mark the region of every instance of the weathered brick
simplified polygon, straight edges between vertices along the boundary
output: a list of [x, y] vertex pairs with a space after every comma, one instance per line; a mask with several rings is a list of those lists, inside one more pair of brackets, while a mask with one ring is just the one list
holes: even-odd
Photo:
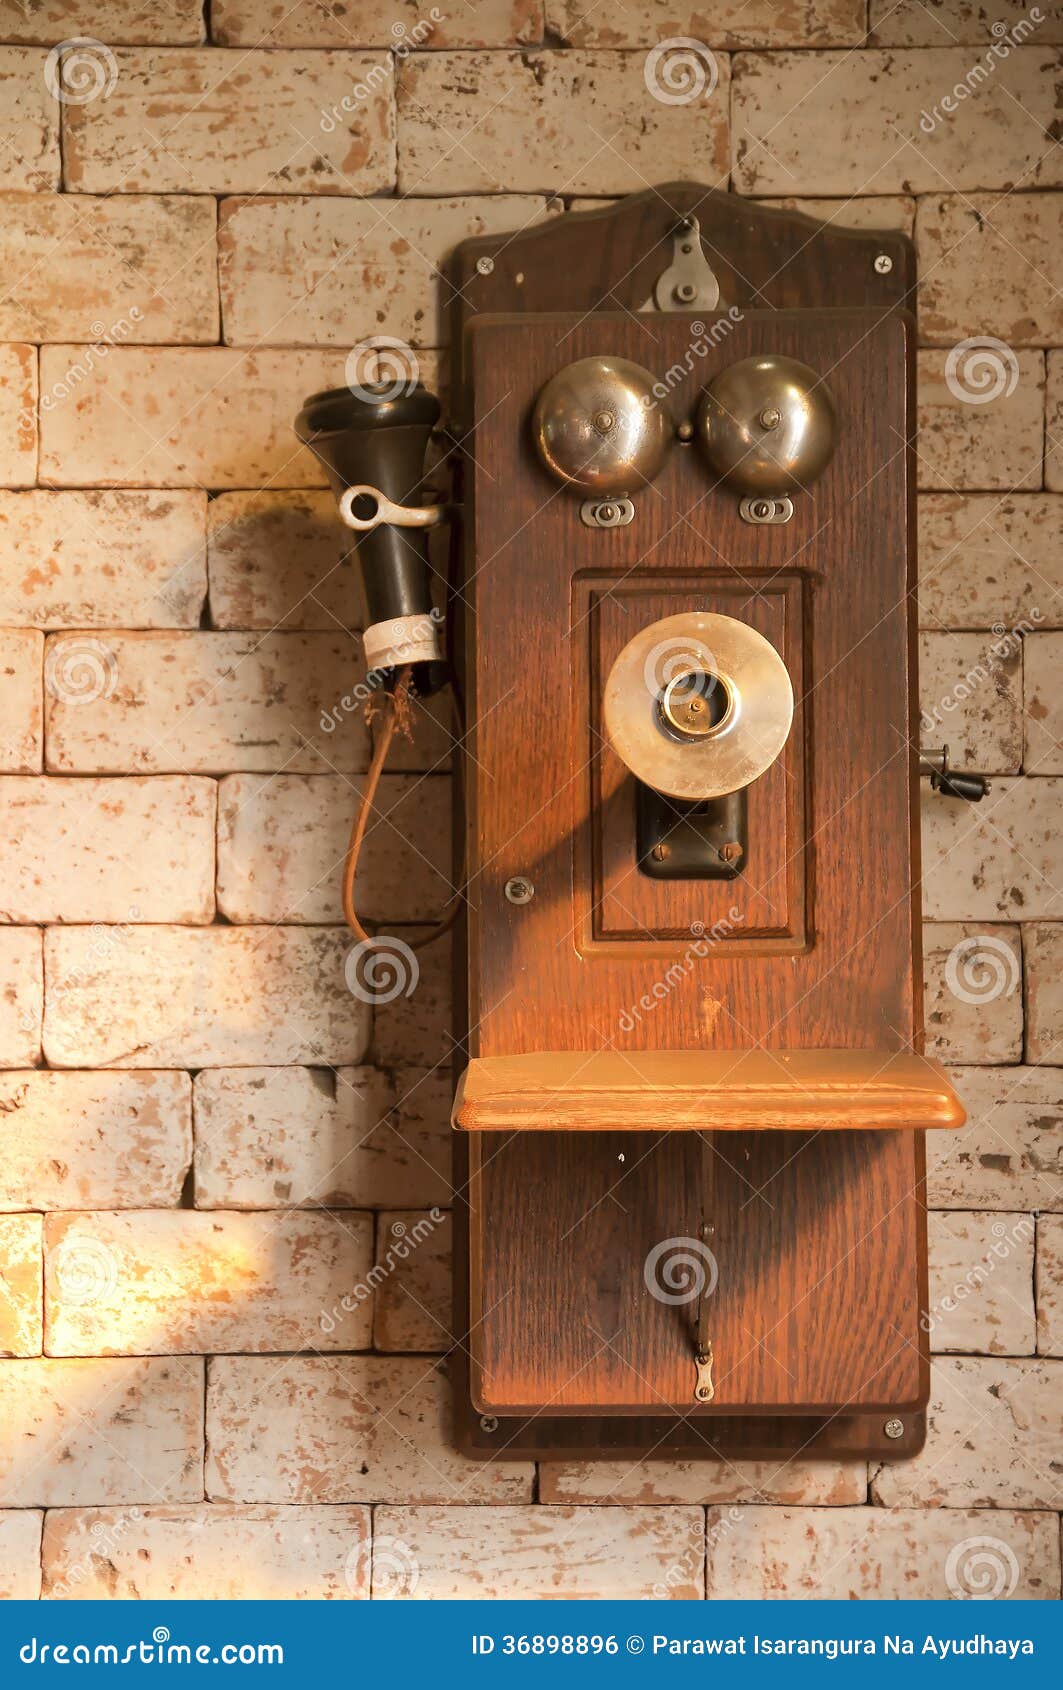
[[386, 1066], [405, 1064], [432, 1066], [448, 1063], [455, 1043], [451, 1029], [452, 1011], [451, 944], [447, 935], [416, 953], [413, 965], [408, 966], [405, 979], [416, 982], [409, 996], [398, 995], [389, 1002], [382, 1001], [376, 1006], [374, 1043], [377, 1059]]
[[968, 1122], [961, 1130], [929, 1134], [927, 1142], [928, 1202], [936, 1208], [1063, 1211], [1063, 1070], [1044, 1067], [956, 1068], [950, 1075], [968, 1111]]
[[[48, 402], [42, 408], [41, 481], [61, 486], [200, 487], [204, 488], [311, 487], [322, 485], [325, 477], [312, 454], [297, 442], [291, 425], [308, 394], [343, 383], [345, 361], [333, 352], [195, 348], [149, 349], [119, 346], [89, 368], [84, 348], [49, 346], [41, 349], [42, 389]], [[33, 479], [34, 455], [28, 454], [28, 471], [14, 485]]]
[[451, 1284], [452, 1228], [450, 1215], [437, 1210], [431, 1211], [384, 1212], [377, 1218], [376, 1265], [385, 1275], [377, 1281], [374, 1304], [373, 1347], [384, 1352], [401, 1351], [444, 1352], [452, 1347]]
[[928, 1216], [929, 1300], [925, 1325], [933, 1351], [1001, 1355], [1032, 1355], [1036, 1349], [1033, 1289], [1035, 1223], [1031, 1215], [1015, 1214], [936, 1212]]
[[[0, 486], [17, 488], [31, 485], [36, 478], [38, 455], [37, 405], [38, 401], [38, 355], [35, 347], [19, 344], [0, 346]], [[0, 99], [3, 91], [3, 80], [0, 72]], [[0, 48], [0, 61], [5, 49]]]
[[927, 0], [870, 0], [869, 18], [872, 43], [885, 46], [931, 47], [963, 43], [988, 47], [1001, 33], [994, 25], [1006, 26], [1009, 32], [1021, 25], [1015, 42], [1030, 39], [1034, 45], [1063, 40], [1063, 19], [1057, 7], [1040, 8], [1043, 21], [1035, 25], [1029, 15], [1029, 0]]
[[756, 1503], [848, 1505], [865, 1502], [867, 1492], [867, 1464], [863, 1461], [806, 1460], [799, 1457], [791, 1460], [742, 1461], [655, 1460], [651, 1461], [540, 1462], [539, 1500], [544, 1503], [651, 1504]]
[[409, 57], [399, 67], [400, 189], [404, 194], [511, 192], [627, 193], [673, 176], [677, 157], [696, 157], [701, 180], [724, 186], [728, 171], [728, 61], [725, 55], [712, 57], [716, 86], [708, 99], [708, 65], [699, 66], [704, 82], [702, 94], [676, 105], [653, 97], [647, 85], [646, 54], [639, 52], [453, 53], [430, 52]]
[[107, 1209], [177, 1205], [191, 1158], [191, 1081], [186, 1074], [174, 1072], [57, 1072], [29, 1070], [0, 1076], [0, 1209]]
[[[194, 928], [129, 926], [52, 928], [47, 935], [48, 998], [44, 1034], [46, 1057], [53, 1066], [142, 1068], [285, 1062], [355, 1063], [363, 1057], [369, 1030], [369, 1007], [350, 993], [343, 974], [351, 937], [339, 929], [280, 928], [257, 931], [224, 927]], [[28, 1065], [25, 1055], [13, 1066]]]
[[38, 1600], [41, 1588], [41, 1539], [43, 1516], [41, 1512], [28, 1509], [13, 1509], [0, 1512], [0, 1600]]
[[994, 779], [989, 795], [975, 808], [945, 801], [924, 789], [922, 805], [923, 874], [923, 913], [926, 918], [949, 921], [961, 919], [995, 921], [1011, 918], [1063, 917], [1063, 898], [1058, 890], [1063, 864], [1063, 847], [1058, 822], [1063, 783], [1058, 778]]
[[1045, 1360], [939, 1357], [932, 1368], [927, 1441], [922, 1453], [901, 1464], [883, 1464], [872, 1476], [872, 1498], [888, 1508], [911, 1505], [935, 1508], [1035, 1509], [1058, 1506], [1061, 1460], [1058, 1435], [1063, 1387], [1063, 1365]]
[[454, 698], [444, 691], [426, 700], [414, 700], [412, 704], [409, 736], [396, 734], [388, 753], [387, 766], [391, 774], [410, 772], [426, 774], [441, 774], [451, 766], [453, 749], [462, 742], [463, 732], [455, 719]]
[[0, 1411], [6, 1435], [0, 1444], [0, 1504], [27, 1507], [199, 1500], [203, 1493], [204, 1364], [201, 1358], [57, 1359], [7, 1360], [0, 1369]]
[[0, 35], [4, 41], [51, 44], [86, 35], [112, 44], [123, 43], [197, 44], [204, 38], [203, 10], [199, 0], [44, 0], [0, 0]]
[[928, 628], [1013, 628], [1024, 620], [1041, 628], [1063, 623], [1063, 500], [1050, 494], [1031, 493], [1012, 496], [929, 493], [919, 497], [919, 595], [921, 624]]
[[[365, 673], [360, 641], [342, 632], [255, 634], [149, 632], [106, 634], [96, 641], [74, 633], [49, 636], [46, 660], [45, 710], [49, 769], [62, 773], [187, 772], [222, 773], [235, 766], [251, 770], [354, 770], [367, 766], [368, 735], [360, 709], [344, 710], [335, 726], [331, 715], [341, 697], [352, 692]], [[331, 732], [321, 726], [328, 711]]]
[[[943, 182], [955, 190], [1052, 187], [1063, 182], [1063, 172], [1050, 131], [1054, 118], [1053, 67], [1059, 56], [1055, 50], [1014, 52], [950, 114], [941, 105], [971, 71], [972, 54], [961, 47], [912, 51], [738, 53], [733, 64], [734, 181], [745, 193], [863, 194], [940, 193]], [[1027, 121], [1015, 122], [1016, 102], [1027, 111]]]
[[59, 106], [55, 96], [56, 84], [50, 89], [44, 73], [50, 57], [44, 50], [14, 46], [0, 46], [0, 107], [5, 113], [5, 145], [0, 154], [0, 190], [30, 190], [37, 192], [57, 189], [60, 177]]
[[677, 36], [709, 41], [715, 48], [799, 46], [820, 47], [862, 43], [865, 31], [865, 12], [860, 0], [798, 0], [797, 4], [781, 7], [768, 0], [717, 0], [709, 16], [698, 3], [675, 4], [673, 0], [644, 0], [635, 8], [620, 0], [605, 0], [589, 9], [583, 0], [546, 0], [548, 26], [553, 33], [575, 47], [652, 47], [665, 38]]
[[865, 198], [809, 198], [784, 196], [767, 198], [760, 201], [763, 205], [797, 212], [822, 222], [834, 224], [838, 229], [857, 229], [863, 231], [899, 231], [911, 236], [914, 227], [916, 200], [909, 196], [876, 196]]
[[536, 42], [542, 39], [542, 0], [477, 0], [475, 5], [460, 5], [436, 24], [431, 10], [418, 0], [334, 0], [326, 6], [318, 0], [214, 0], [211, 10], [212, 37], [220, 43], [233, 46], [379, 47], [400, 48], [484, 47]]
[[531, 1501], [535, 1464], [516, 1460], [474, 1461], [454, 1449], [450, 1416], [450, 1389], [439, 1362], [423, 1358], [349, 1356], [292, 1358], [284, 1362], [232, 1355], [211, 1360], [207, 1404], [207, 1495], [230, 1500], [325, 1503], [403, 1501], [469, 1504]]
[[374, 1578], [374, 1595], [435, 1600], [547, 1599], [552, 1600], [607, 1599], [624, 1601], [664, 1597], [699, 1600], [704, 1592], [704, 1517], [701, 1509], [680, 1507], [580, 1508], [560, 1507], [485, 1507], [472, 1516], [467, 1509], [440, 1507], [382, 1507], [375, 1513], [375, 1538], [393, 1545], [391, 1556], [384, 1560], [383, 1579]]
[[222, 494], [208, 504], [208, 551], [211, 617], [214, 627], [242, 629], [358, 629], [367, 624], [360, 572], [355, 563], [354, 536], [340, 524], [331, 492], [274, 492]]
[[1063, 1053], [1063, 925], [1051, 922], [1026, 926], [1023, 932], [1025, 975], [1026, 1057], [1030, 1063], [1060, 1064]]
[[[333, 1215], [292, 1212], [257, 1215], [160, 1210], [48, 1216], [45, 1237], [46, 1347], [50, 1355], [196, 1354], [221, 1350], [276, 1351], [366, 1347], [371, 1329], [371, 1286], [365, 1282], [372, 1263], [372, 1218], [349, 1211]], [[359, 1285], [367, 1294], [331, 1333], [321, 1317]]]
[[0, 616], [6, 626], [31, 625], [37, 628], [198, 627], [206, 593], [205, 496], [197, 492], [100, 491], [80, 492], [33, 489], [17, 492], [0, 492]]
[[42, 767], [43, 724], [42, 719], [42, 667], [44, 659], [43, 635], [34, 630], [0, 630], [0, 720], [4, 724], [0, 734], [0, 770], [13, 773], [34, 772]]
[[[222, 781], [219, 794], [218, 871], [219, 909], [232, 922], [292, 921], [309, 922], [336, 920], [340, 916], [343, 866], [353, 817], [360, 804], [360, 781], [341, 777], [232, 775]], [[384, 776], [367, 825], [356, 881], [357, 905], [363, 919], [395, 923], [434, 919], [451, 897], [450, 785], [446, 777]]]
[[921, 714], [920, 729], [923, 748], [932, 749], [948, 742], [953, 765], [993, 773], [1017, 772], [1023, 762], [1022, 708], [1023, 645], [1020, 640], [984, 634], [934, 631], [921, 634], [919, 641], [919, 667]]
[[1037, 1222], [1037, 1348], [1040, 1354], [1058, 1357], [1063, 1356], [1063, 1216], [1040, 1215]]
[[1025, 690], [1025, 766], [1028, 772], [1037, 775], [1063, 775], [1063, 705], [1060, 694], [1063, 683], [1063, 632], [1032, 633], [1024, 642]]
[[1017, 926], [925, 923], [923, 932], [926, 1052], [951, 1063], [990, 1064], [1020, 1061], [1022, 1052], [1023, 1022], [1021, 948]]
[[205, 1070], [195, 1077], [195, 1190], [197, 1207], [248, 1209], [296, 1206], [393, 1207], [398, 1204], [447, 1204], [451, 1199], [451, 1081], [446, 1071], [401, 1070], [392, 1078], [373, 1068], [314, 1069], [292, 1067]]
[[1049, 193], [1019, 193], [1010, 195], [946, 195], [920, 199], [916, 224], [918, 263], [922, 280], [918, 302], [920, 340], [927, 345], [951, 346], [965, 337], [982, 338], [988, 330], [1012, 347], [1058, 343], [1063, 337], [1063, 305], [1053, 279], [1063, 238], [1063, 197]]
[[118, 48], [114, 54], [117, 77], [110, 97], [64, 108], [64, 183], [75, 192], [267, 193], [301, 191], [365, 194], [390, 190], [395, 184], [395, 122], [392, 65], [383, 53], [189, 50]]
[[[947, 355], [935, 349], [917, 353], [919, 403], [918, 478], [920, 489], [957, 491], [969, 489], [1033, 492], [1041, 485], [1041, 447], [1044, 412], [1044, 354], [1024, 350], [1007, 356], [991, 351], [988, 366], [973, 352], [974, 366], [959, 361], [951, 388], [947, 376]], [[984, 401], [957, 396], [969, 391], [960, 374], [964, 368], [974, 371], [967, 379], [981, 379], [979, 371], [991, 370], [992, 392], [1000, 374], [1003, 382], [998, 396]]]
[[43, 1009], [43, 965], [41, 933], [35, 929], [0, 928], [0, 1068], [33, 1067], [40, 1058]]
[[1063, 491], [1063, 352], [1049, 352], [1046, 356], [1047, 381], [1044, 474], [1044, 486], [1050, 490]]
[[[414, 346], [443, 346], [449, 340], [449, 306], [453, 291], [443, 279], [443, 266], [450, 251], [466, 237], [526, 228], [546, 215], [545, 199], [503, 195], [451, 200], [367, 200], [312, 198], [233, 200], [222, 202], [219, 230], [219, 272], [226, 342], [350, 346], [381, 333]], [[405, 366], [412, 381], [417, 375], [417, 361], [411, 357]]]
[[708, 1549], [707, 1593], [711, 1599], [766, 1600], [937, 1600], [994, 1596], [1016, 1599], [1058, 1599], [1059, 1545], [1054, 1516], [1047, 1513], [993, 1512], [951, 1508], [929, 1511], [903, 1507], [830, 1510], [758, 1507], [745, 1510], [710, 1510], [707, 1527]]
[[370, 1514], [365, 1508], [267, 1508], [201, 1504], [137, 1509], [51, 1510], [46, 1518], [43, 1546], [44, 1596], [54, 1599], [310, 1600], [368, 1598]]
[[42, 1256], [42, 1217], [38, 1214], [2, 1214], [0, 1218], [0, 1356], [38, 1356], [42, 1352], [43, 1314], [41, 1294]]
[[162, 921], [199, 923], [211, 921], [214, 910], [215, 784], [209, 780], [175, 777], [67, 781], [41, 776], [8, 778], [0, 787], [0, 920], [19, 922], [93, 922]]
[[169, 197], [123, 195], [93, 200], [67, 195], [0, 194], [0, 263], [7, 281], [0, 295], [0, 338], [42, 341], [83, 341], [105, 358], [114, 344], [160, 342], [216, 342], [219, 336], [215, 203], [211, 198], [180, 195]]

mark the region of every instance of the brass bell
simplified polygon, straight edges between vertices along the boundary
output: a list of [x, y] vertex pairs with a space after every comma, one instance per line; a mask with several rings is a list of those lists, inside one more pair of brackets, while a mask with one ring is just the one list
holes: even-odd
[[595, 355], [566, 365], [543, 386], [536, 401], [532, 418], [533, 443], [543, 464], [556, 479], [580, 492], [598, 498], [628, 494], [652, 480], [661, 469], [674, 433], [671, 418], [654, 393], [655, 378], [646, 369], [625, 359]]
[[[703, 396], [696, 420], [699, 441], [712, 469], [725, 482], [747, 497], [746, 503], [778, 501], [788, 506], [787, 493], [809, 487], [828, 465], [837, 441], [837, 420], [833, 401], [822, 379], [807, 365], [786, 356], [768, 354], [739, 360], [718, 373]], [[754, 515], [752, 520], [772, 520]]]

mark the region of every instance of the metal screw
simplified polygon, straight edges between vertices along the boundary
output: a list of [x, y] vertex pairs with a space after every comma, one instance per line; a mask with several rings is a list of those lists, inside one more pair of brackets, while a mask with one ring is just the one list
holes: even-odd
[[874, 269], [877, 274], [884, 275], [891, 274], [893, 267], [893, 259], [888, 253], [881, 253], [874, 258]]
[[697, 288], [695, 284], [691, 282], [685, 282], [678, 285], [675, 289], [675, 294], [678, 299], [683, 302], [690, 302], [697, 298]]
[[534, 887], [530, 880], [522, 876], [517, 876], [506, 881], [504, 888], [504, 893], [507, 900], [514, 905], [524, 905], [530, 902], [534, 896]]
[[884, 1428], [884, 1432], [887, 1437], [893, 1440], [901, 1438], [904, 1434], [905, 1429], [903, 1420], [897, 1418], [891, 1418], [885, 1422]]
[[477, 259], [476, 266], [478, 273], [485, 276], [493, 273], [494, 267], [494, 260], [488, 256], [482, 256]]
[[759, 420], [761, 427], [767, 430], [772, 430], [778, 427], [782, 420], [782, 413], [778, 408], [768, 407], [760, 413]]
[[614, 414], [607, 409], [603, 409], [596, 413], [593, 419], [593, 425], [596, 431], [604, 435], [614, 428], [616, 420]]
[[609, 503], [600, 504], [597, 510], [597, 515], [599, 523], [603, 525], [611, 525], [616, 521], [618, 514], [617, 508], [613, 505]]
[[694, 433], [693, 423], [687, 421], [680, 423], [677, 429], [677, 436], [680, 441], [686, 443], [690, 442], [693, 439]]
[[728, 864], [736, 862], [743, 855], [741, 845], [736, 841], [727, 841], [719, 849], [719, 854], [722, 860]]
[[656, 861], [663, 861], [667, 860], [671, 853], [671, 848], [666, 842], [659, 842], [652, 847], [651, 854]]
[[625, 1153], [619, 1153], [617, 1158], [619, 1163], [625, 1163], [626, 1159]]
[[710, 1398], [711, 1394], [709, 1387], [703, 1385], [696, 1387], [695, 1395], [698, 1400], [706, 1400]]
[[490, 1435], [497, 1431], [499, 1423], [495, 1416], [484, 1416], [480, 1417], [479, 1424], [481, 1430], [486, 1434]]

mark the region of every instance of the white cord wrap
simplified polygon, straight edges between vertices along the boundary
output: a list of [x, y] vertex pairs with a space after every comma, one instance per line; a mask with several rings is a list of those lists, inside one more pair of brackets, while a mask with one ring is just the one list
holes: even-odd
[[397, 618], [372, 625], [363, 634], [367, 667], [370, 671], [442, 660], [441, 633], [444, 618], [438, 611]]

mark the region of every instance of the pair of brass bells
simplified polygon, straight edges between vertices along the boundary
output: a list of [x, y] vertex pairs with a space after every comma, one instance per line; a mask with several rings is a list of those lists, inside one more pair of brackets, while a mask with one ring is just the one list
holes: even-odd
[[[718, 372], [703, 395], [695, 421], [695, 432], [710, 467], [721, 480], [745, 496], [779, 497], [809, 486], [823, 472], [833, 453], [837, 435], [836, 415], [829, 391], [811, 368], [789, 357], [767, 353], [739, 361]], [[593, 499], [627, 495], [652, 481], [661, 470], [675, 433], [673, 420], [659, 397], [661, 382], [642, 366], [621, 358], [598, 356], [577, 360], [554, 375], [538, 394], [532, 421], [534, 443], [544, 465], [559, 481]]]

